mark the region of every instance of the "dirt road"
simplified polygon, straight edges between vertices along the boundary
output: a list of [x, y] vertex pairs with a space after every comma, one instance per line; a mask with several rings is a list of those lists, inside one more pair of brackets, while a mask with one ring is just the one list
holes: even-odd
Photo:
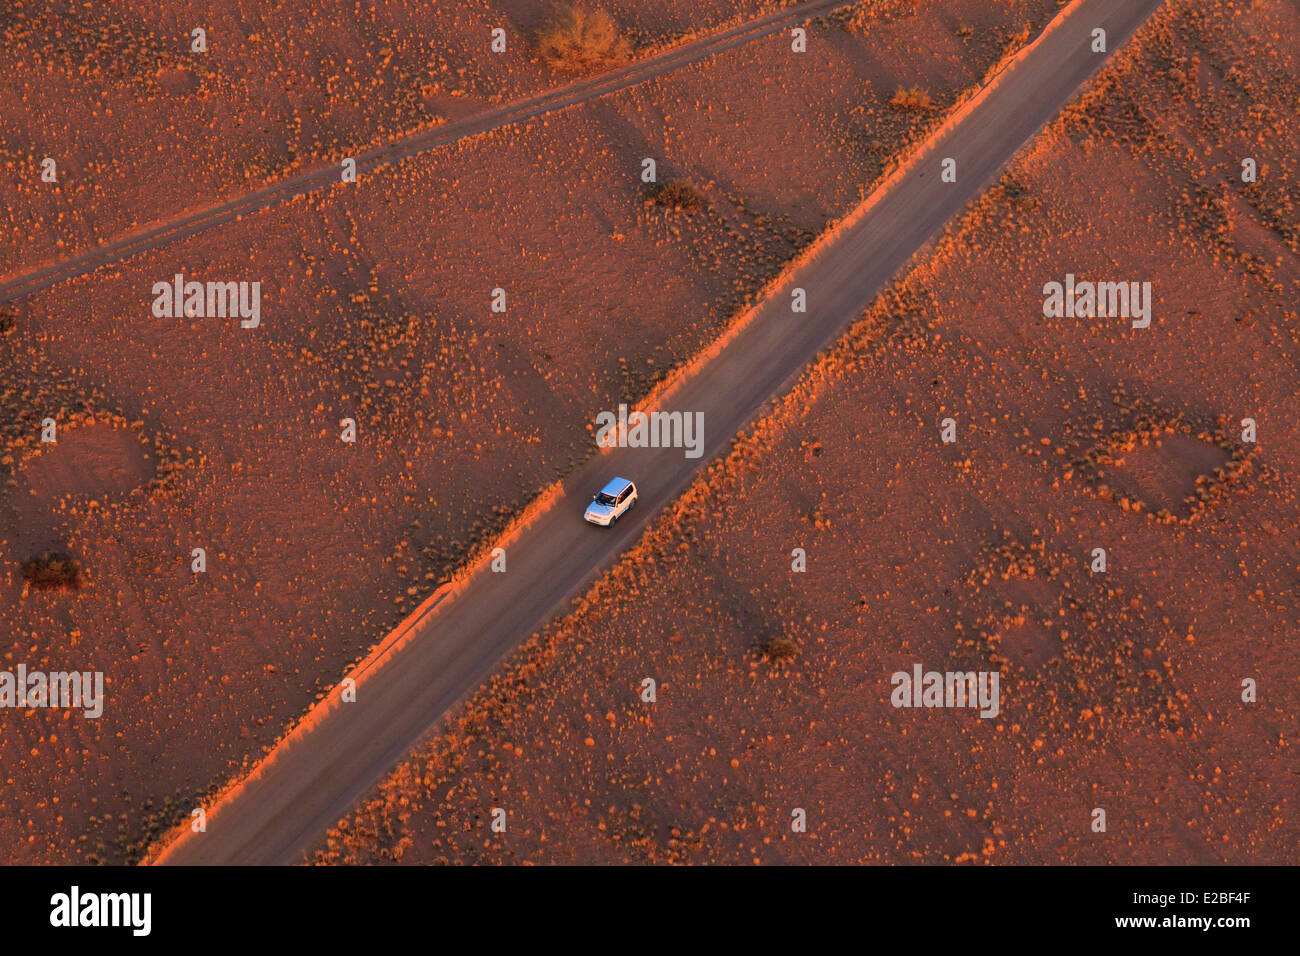
[[[718, 351], [692, 369], [659, 407], [705, 414], [704, 457], [688, 459], [680, 449], [616, 449], [597, 456], [564, 483], [559, 499], [509, 544], [506, 574], [480, 570], [461, 590], [428, 612], [405, 642], [367, 672], [356, 702], [336, 705], [271, 754], [242, 785], [209, 812], [206, 833], [186, 832], [159, 856], [162, 863], [278, 864], [295, 862], [397, 762], [434, 729], [446, 712], [481, 683], [507, 654], [540, 628], [632, 544], [644, 528], [773, 396], [783, 392], [812, 358], [856, 319], [884, 285], [994, 178], [1019, 149], [1060, 110], [1107, 58], [1090, 50], [1094, 28], [1105, 28], [1111, 53], [1160, 5], [1160, 0], [1077, 0], [907, 166], [869, 199], [863, 210], [824, 242]], [[639, 486], [640, 504], [611, 530], [586, 525], [580, 515], [591, 494], [614, 474], [632, 478]], [[940, 163], [945, 156], [957, 159], [957, 183], [940, 181]], [[792, 315], [790, 288], [807, 290], [808, 312]]]

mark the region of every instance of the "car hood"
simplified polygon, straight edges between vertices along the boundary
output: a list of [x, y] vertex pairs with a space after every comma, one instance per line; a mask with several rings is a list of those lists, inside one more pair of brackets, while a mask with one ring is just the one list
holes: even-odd
[[587, 507], [586, 513], [591, 516], [601, 518], [607, 518], [613, 515], [614, 510], [611, 506], [594, 502]]

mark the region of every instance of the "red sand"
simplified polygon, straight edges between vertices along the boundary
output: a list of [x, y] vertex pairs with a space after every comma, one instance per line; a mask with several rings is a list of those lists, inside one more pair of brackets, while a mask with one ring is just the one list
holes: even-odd
[[[1297, 244], [1287, 216], [1295, 209], [1300, 18], [1287, 3], [1175, 3], [1122, 54], [1081, 104], [1041, 136], [986, 198], [745, 438], [563, 620], [529, 643], [429, 746], [420, 749], [320, 848], [319, 862], [1295, 863], [1299, 844], [1291, 752], [1297, 736], [1296, 591], [1300, 546], [1286, 530], [1296, 525], [1300, 403]], [[1143, 331], [1123, 320], [1043, 319], [1043, 283], [1068, 273], [1155, 280], [1154, 321]], [[937, 669], [1001, 671], [1000, 715], [891, 707], [891, 674], [919, 663]], [[1242, 184], [1236, 173], [1244, 149], [1270, 172], [1261, 184]], [[939, 442], [939, 421], [951, 415], [960, 427], [956, 445]], [[504, 835], [485, 827], [490, 807], [508, 809]], [[1258, 443], [1241, 442], [1241, 418], [1262, 423]], [[1089, 570], [1095, 546], [1109, 552], [1105, 575]], [[808, 571], [791, 573], [792, 548], [807, 549]], [[791, 833], [792, 809], [807, 811], [808, 833]], [[644, 676], [658, 681], [654, 705], [639, 698]], [[1242, 679], [1258, 682], [1258, 701], [1242, 700]], [[1107, 811], [1106, 833], [1091, 829], [1095, 809]]]

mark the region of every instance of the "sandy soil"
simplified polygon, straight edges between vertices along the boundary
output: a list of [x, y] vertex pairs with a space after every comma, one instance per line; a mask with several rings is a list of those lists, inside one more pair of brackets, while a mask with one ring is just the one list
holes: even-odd
[[[1300, 409], [1296, 133], [1300, 20], [1292, 4], [1266, 0], [1249, 4], [1176, 2], [1107, 70], [1090, 95], [1041, 136], [986, 197], [709, 473], [565, 619], [537, 638], [321, 846], [319, 862], [555, 862], [1296, 863], [1296, 660], [1300, 547], [1295, 540]], [[1153, 281], [1152, 326], [1135, 330], [1126, 319], [1043, 318], [1043, 284], [1066, 275]], [[1001, 713], [892, 707], [890, 675], [919, 663], [930, 669], [999, 671]], [[1268, 172], [1254, 185], [1238, 178], [1244, 155]], [[1242, 418], [1259, 423], [1259, 441], [1242, 442]], [[957, 443], [940, 442], [940, 422], [956, 420]], [[1107, 549], [1105, 574], [1090, 570], [1094, 547]], [[807, 572], [792, 573], [792, 549], [807, 550]], [[807, 811], [807, 833], [791, 832], [793, 809]], [[489, 830], [492, 808], [505, 810], [506, 832]], [[1243, 701], [1243, 678], [1258, 682], [1258, 701]], [[644, 678], [656, 680], [656, 702], [641, 699]], [[1106, 832], [1091, 829], [1096, 808], [1107, 812]]]
[[[0, 530], [0, 629], [14, 661], [104, 668], [113, 705], [94, 723], [27, 711], [0, 745], [8, 771], [0, 795], [0, 826], [16, 861], [132, 859], [156, 832], [262, 752], [322, 691], [482, 540], [591, 448], [587, 425], [597, 410], [643, 394], [661, 373], [705, 345], [810, 236], [854, 203], [863, 189], [1031, 24], [1045, 22], [1054, 4], [1028, 2], [885, 14], [876, 20], [814, 24], [807, 61], [786, 57], [783, 41], [739, 49], [711, 64], [520, 129], [495, 134], [270, 211], [22, 302], [0, 345], [8, 457]], [[181, 271], [191, 278], [263, 282], [263, 326], [251, 331], [225, 319], [155, 319], [149, 312], [151, 284]], [[80, 560], [87, 580], [78, 593], [25, 593], [18, 569], [30, 549], [58, 546]], [[636, 175], [645, 154], [661, 157], [661, 177], [689, 177], [707, 201], [698, 214], [678, 214], [648, 206]], [[935, 108], [911, 114], [888, 105], [898, 86], [928, 86]], [[46, 414], [67, 425], [58, 452], [37, 452], [32, 439]], [[348, 447], [338, 439], [342, 417], [356, 418], [360, 440]], [[97, 457], [105, 474], [69, 462], [77, 446]], [[490, 289], [507, 287], [508, 313], [489, 312]], [[207, 572], [190, 573], [192, 548], [206, 548]], [[124, 429], [149, 457], [134, 459]]]
[[[0, 58], [10, 66], [0, 78], [0, 101], [11, 104], [0, 132], [0, 163], [15, 180], [0, 227], [0, 256], [5, 273], [84, 249], [128, 229], [227, 198], [300, 169], [337, 162], [370, 146], [500, 103], [553, 87], [570, 78], [543, 63], [534, 38], [554, 5], [502, 0], [479, 0], [433, 5], [381, 0], [360, 10], [337, 0], [303, 6], [280, 1], [251, 10], [236, 2], [181, 2], [159, 5], [135, 0], [87, 6], [70, 0], [42, 3], [19, 0], [0, 15]], [[653, 4], [627, 0], [604, 5], [616, 15], [637, 56], [720, 26], [761, 15], [784, 5], [770, 0], [715, 0]], [[506, 29], [507, 52], [488, 55], [492, 29]], [[43, 182], [41, 163], [48, 156], [57, 162], [58, 183]], [[191, 51], [193, 29], [206, 30], [207, 53]]]

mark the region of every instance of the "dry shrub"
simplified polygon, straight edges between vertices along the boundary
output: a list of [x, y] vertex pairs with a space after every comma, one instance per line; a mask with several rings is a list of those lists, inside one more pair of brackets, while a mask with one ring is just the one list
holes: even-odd
[[23, 578], [35, 589], [41, 590], [64, 589], [74, 590], [80, 587], [81, 580], [79, 563], [62, 552], [48, 552], [29, 559], [22, 564], [21, 571]]
[[0, 335], [8, 334], [14, 331], [17, 321], [17, 311], [13, 306], [7, 305], [0, 305]]
[[656, 206], [674, 211], [695, 212], [705, 207], [706, 200], [702, 192], [688, 180], [674, 180], [669, 182], [652, 186], [648, 192], [649, 202]]
[[901, 110], [922, 112], [932, 109], [934, 104], [928, 90], [917, 85], [909, 88], [899, 87], [891, 101], [891, 106]]
[[782, 661], [789, 660], [795, 657], [797, 653], [797, 647], [794, 641], [784, 636], [776, 636], [756, 643], [755, 648], [764, 659], [770, 661]]
[[542, 58], [554, 69], [575, 72], [613, 65], [626, 59], [630, 53], [630, 44], [621, 34], [613, 16], [603, 9], [595, 9], [564, 3], [557, 8], [551, 20], [539, 31], [537, 41]]
[[872, 29], [880, 24], [916, 14], [915, 0], [859, 0], [854, 6], [840, 9], [825, 16], [828, 21], [837, 24], [852, 36], [864, 38], [870, 35]]

